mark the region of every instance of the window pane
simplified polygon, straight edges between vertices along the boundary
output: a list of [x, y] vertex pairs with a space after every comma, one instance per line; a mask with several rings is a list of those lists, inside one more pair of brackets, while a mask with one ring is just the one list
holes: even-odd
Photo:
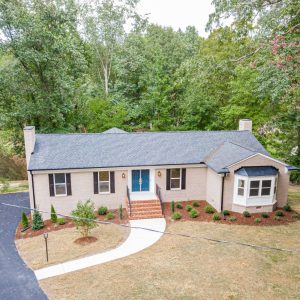
[[258, 196], [259, 194], [259, 189], [255, 189], [257, 188], [253, 189], [250, 189], [250, 196]]
[[59, 174], [54, 174], [55, 176], [55, 183], [65, 183], [65, 174], [63, 173], [57, 173]]
[[271, 180], [264, 180], [262, 181], [262, 185], [263, 189], [265, 187], [271, 187]]
[[103, 171], [99, 172], [99, 180], [102, 181], [109, 181], [109, 171]]
[[178, 168], [174, 169], [171, 169], [171, 178], [180, 178], [180, 169]]
[[250, 181], [250, 188], [259, 188], [260, 183], [259, 179], [258, 181]]
[[176, 188], [180, 188], [180, 179], [171, 179], [171, 189]]
[[56, 184], [55, 187], [56, 191], [56, 195], [65, 195], [66, 193], [66, 185], [64, 184]]
[[245, 184], [245, 181], [240, 179], [238, 181], [238, 187], [244, 188]]
[[266, 196], [271, 194], [270, 193], [271, 188], [262, 188], [261, 193], [262, 196]]
[[244, 189], [242, 188], [238, 188], [238, 195], [243, 196], [244, 196]]
[[100, 186], [99, 184], [100, 188], [100, 192], [109, 192], [109, 182], [100, 182]]

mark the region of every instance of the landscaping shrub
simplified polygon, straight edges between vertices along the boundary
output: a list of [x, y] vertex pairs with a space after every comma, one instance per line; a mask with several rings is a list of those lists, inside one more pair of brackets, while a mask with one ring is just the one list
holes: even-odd
[[121, 221], [123, 218], [123, 214], [122, 203], [119, 208], [119, 217]]
[[183, 209], [183, 205], [181, 203], [177, 203], [176, 206], [176, 208], [181, 209]]
[[276, 210], [275, 215], [280, 217], [284, 216], [284, 215], [283, 211], [279, 211], [281, 210], [277, 211]]
[[53, 205], [51, 205], [51, 221], [52, 223], [56, 223], [57, 221], [57, 217], [56, 212]]
[[43, 228], [44, 226], [44, 225], [43, 221], [42, 216], [38, 211], [34, 211], [33, 216], [32, 225], [32, 229], [34, 230], [38, 230]]
[[179, 212], [174, 212], [172, 215], [172, 219], [174, 220], [178, 220], [182, 218], [182, 214]]
[[58, 217], [57, 222], [59, 225], [64, 225], [66, 222], [64, 218], [59, 218]]
[[269, 214], [266, 212], [262, 212], [261, 215], [263, 218], [269, 218]]
[[223, 213], [224, 216], [226, 216], [230, 215], [230, 212], [228, 210], [224, 210]]
[[274, 220], [279, 221], [283, 218], [279, 216], [276, 216], [275, 215]]
[[112, 212], [108, 212], [106, 216], [106, 220], [110, 220], [114, 218], [114, 214]]
[[256, 223], [260, 223], [261, 221], [261, 219], [259, 218], [257, 218], [253, 221]]
[[96, 218], [94, 211], [94, 209], [95, 211], [94, 204], [91, 200], [87, 200], [85, 203], [79, 202], [77, 204], [76, 209], [72, 211], [72, 216], [77, 217], [77, 218], [72, 219], [75, 224], [77, 229], [79, 230], [83, 237], [87, 237], [92, 229], [98, 226], [97, 225], [94, 221]]
[[215, 209], [210, 205], [206, 205], [204, 209], [205, 213], [211, 214], [215, 212]]
[[106, 214], [108, 210], [108, 208], [106, 207], [101, 206], [98, 210], [98, 215], [106, 215]]
[[230, 217], [227, 219], [232, 222], [236, 221], [238, 219], [234, 216]]
[[193, 208], [189, 211], [189, 215], [191, 218], [195, 218], [199, 216], [199, 212], [195, 209]]
[[199, 207], [200, 205], [197, 201], [193, 201], [192, 206], [195, 207]]
[[300, 218], [300, 214], [296, 213], [292, 215], [292, 218], [298, 218], [296, 219]]
[[175, 211], [175, 202], [173, 201], [171, 201], [171, 210], [173, 214]]
[[186, 205], [186, 210], [189, 212], [194, 208], [190, 205]]
[[251, 217], [251, 215], [248, 211], [244, 211], [243, 214], [244, 217]]
[[219, 214], [214, 214], [213, 216], [213, 220], [216, 221], [221, 220], [221, 218]]
[[287, 204], [283, 206], [283, 209], [286, 211], [291, 211], [292, 210], [290, 205], [288, 204]]
[[22, 228], [24, 229], [28, 228], [29, 224], [28, 218], [27, 217], [25, 213], [24, 212], [23, 210], [22, 212]]

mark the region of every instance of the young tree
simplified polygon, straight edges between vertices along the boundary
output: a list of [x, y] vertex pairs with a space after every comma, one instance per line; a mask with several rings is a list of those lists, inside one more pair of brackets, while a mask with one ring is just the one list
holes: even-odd
[[56, 212], [53, 205], [51, 205], [51, 221], [52, 223], [56, 223], [57, 221], [57, 217]]
[[44, 227], [43, 218], [42, 220], [42, 216], [39, 211], [34, 211], [33, 216], [32, 225], [32, 229], [34, 230], [38, 230], [43, 228]]
[[92, 229], [96, 227], [97, 227], [97, 223], [93, 221], [97, 218], [96, 217], [94, 212], [95, 208], [94, 203], [90, 200], [88, 200], [84, 203], [83, 203], [79, 201], [75, 210], [72, 211], [73, 221], [75, 224], [77, 229], [79, 230], [83, 237], [87, 237]]
[[22, 212], [22, 228], [24, 229], [28, 228], [29, 224], [28, 218], [27, 217], [25, 213], [24, 212], [23, 210]]

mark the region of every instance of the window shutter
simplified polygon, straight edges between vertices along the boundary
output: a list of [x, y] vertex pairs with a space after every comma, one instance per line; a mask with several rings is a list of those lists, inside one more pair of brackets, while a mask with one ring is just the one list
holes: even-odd
[[170, 190], [170, 171], [172, 170], [168, 169], [165, 171], [167, 171], [166, 176], [166, 190]]
[[112, 171], [110, 173], [110, 193], [115, 193], [115, 173], [116, 172]]
[[94, 180], [94, 194], [98, 194], [99, 193], [98, 178], [98, 172], [94, 172], [93, 174]]
[[181, 171], [181, 189], [184, 190], [186, 189], [186, 168], [182, 168]]
[[67, 195], [72, 195], [71, 184], [71, 175], [70, 173], [66, 173], [66, 177], [67, 191]]
[[53, 197], [55, 195], [54, 190], [54, 181], [53, 174], [48, 174], [49, 180], [49, 186], [50, 196]]

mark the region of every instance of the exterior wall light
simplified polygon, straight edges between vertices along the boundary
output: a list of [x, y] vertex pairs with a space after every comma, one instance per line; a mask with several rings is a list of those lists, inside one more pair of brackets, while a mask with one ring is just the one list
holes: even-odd
[[158, 171], [158, 177], [161, 177], [161, 171]]
[[122, 177], [123, 179], [127, 177], [126, 176], [125, 173], [122, 173]]

